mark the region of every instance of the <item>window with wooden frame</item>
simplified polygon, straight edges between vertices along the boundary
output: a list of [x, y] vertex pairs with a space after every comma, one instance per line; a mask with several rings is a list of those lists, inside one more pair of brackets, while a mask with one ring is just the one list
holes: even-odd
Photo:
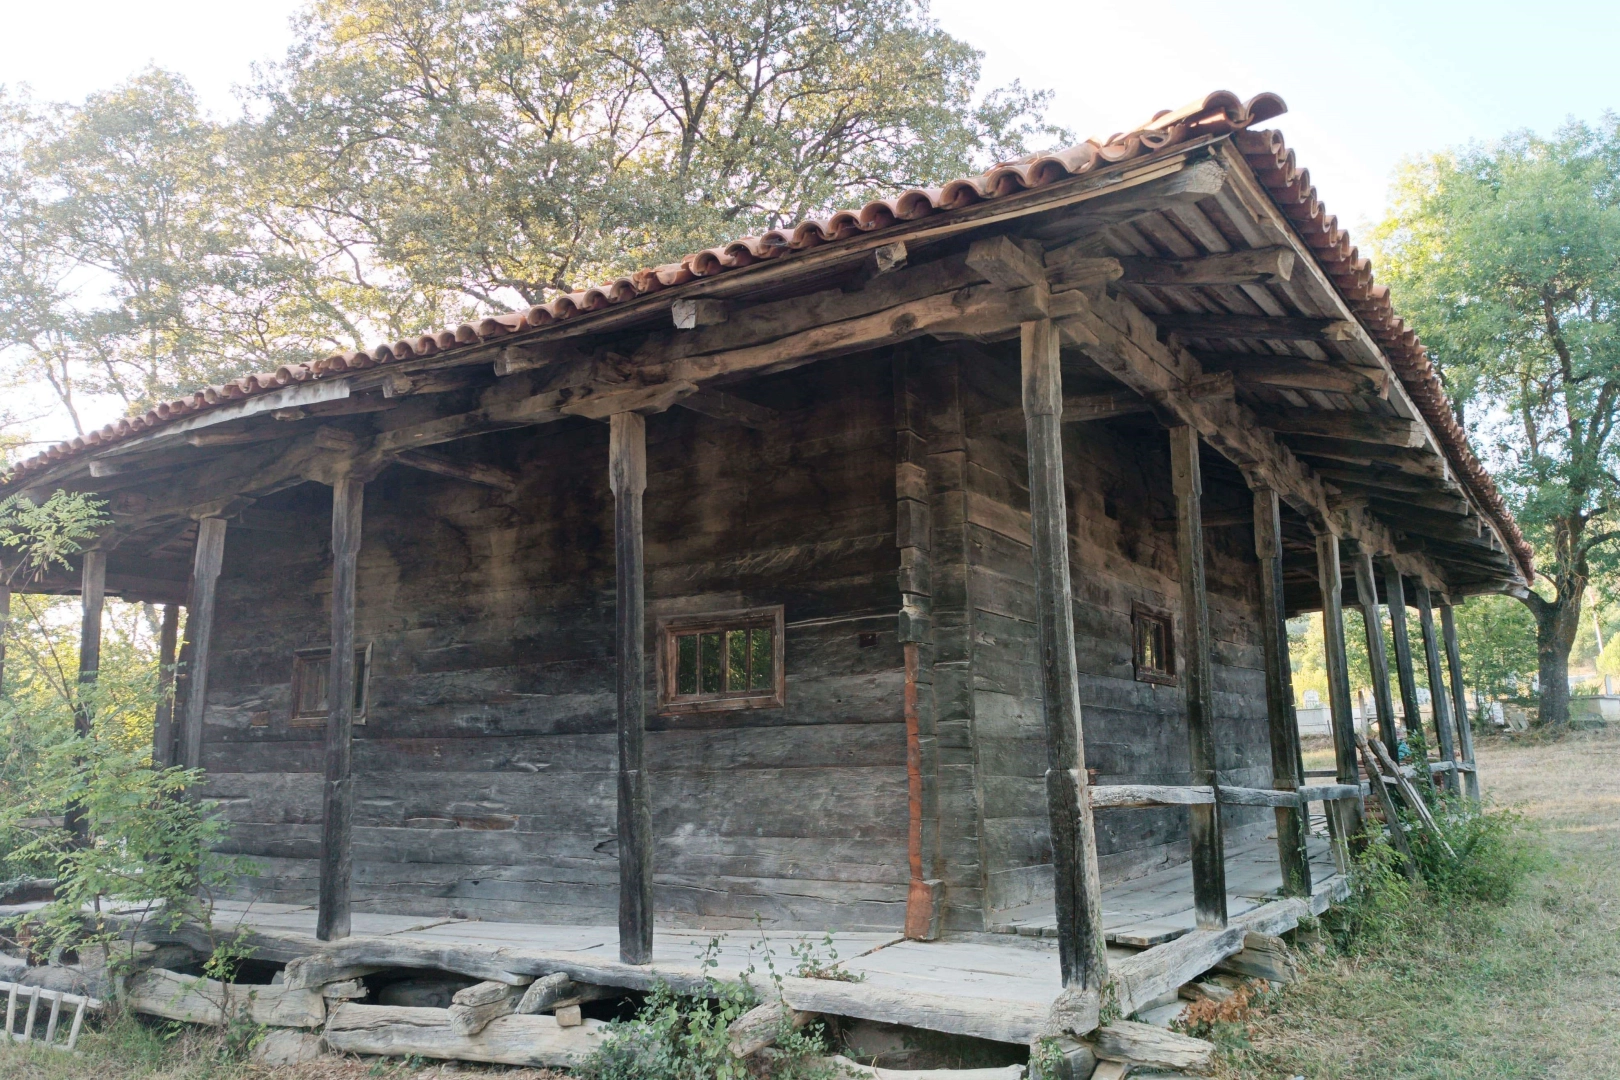
[[785, 703], [785, 673], [783, 663], [783, 607], [772, 607], [665, 618], [658, 623], [659, 710], [666, 714], [782, 707]]
[[1132, 618], [1134, 675], [1138, 681], [1167, 685], [1177, 685], [1174, 637], [1174, 621], [1170, 612], [1133, 603]]
[[[328, 712], [328, 685], [330, 673], [331, 648], [297, 650], [295, 654], [291, 687], [291, 725], [297, 727], [316, 727], [325, 725]], [[355, 663], [354, 724], [364, 724], [367, 704], [371, 645], [356, 647]]]

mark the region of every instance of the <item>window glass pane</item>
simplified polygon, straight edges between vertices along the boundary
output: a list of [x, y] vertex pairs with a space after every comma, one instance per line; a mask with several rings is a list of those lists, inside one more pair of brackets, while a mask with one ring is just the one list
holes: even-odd
[[695, 633], [677, 636], [676, 693], [683, 695], [696, 694], [698, 690], [698, 637]]
[[751, 631], [751, 667], [750, 690], [768, 690], [774, 687], [772, 636], [772, 631], [767, 628], [756, 628]]
[[727, 630], [727, 669], [726, 688], [728, 692], [746, 691], [748, 687], [748, 679], [749, 635], [747, 630]]
[[354, 690], [353, 705], [354, 711], [357, 716], [363, 712], [365, 705], [365, 694], [368, 676], [367, 654], [364, 648], [355, 650], [354, 671]]
[[723, 634], [718, 632], [700, 634], [701, 643], [700, 656], [700, 693], [721, 693], [724, 689], [722, 677], [722, 660]]

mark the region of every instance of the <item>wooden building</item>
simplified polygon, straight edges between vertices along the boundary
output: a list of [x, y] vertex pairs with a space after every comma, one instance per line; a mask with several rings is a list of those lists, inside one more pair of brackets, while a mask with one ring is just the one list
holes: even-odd
[[[666, 929], [838, 931], [949, 944], [958, 932], [1001, 931], [1009, 945], [1043, 941], [1050, 982], [1095, 1020], [1099, 987], [1134, 961], [1120, 950], [1174, 939], [1207, 943], [1154, 976], [1161, 983], [1243, 947], [1231, 921], [1275, 897], [1319, 897], [1333, 867], [1311, 862], [1308, 805], [1324, 802], [1340, 836], [1361, 814], [1341, 607], [1419, 606], [1439, 711], [1436, 775], [1474, 782], [1449, 605], [1470, 592], [1523, 590], [1532, 573], [1528, 548], [1458, 426], [1424, 352], [1275, 131], [1259, 129], [1283, 104], [1221, 93], [1114, 137], [721, 247], [529, 310], [209, 388], [22, 463], [4, 492], [98, 491], [115, 524], [82, 565], [90, 663], [102, 593], [165, 603], [170, 634], [187, 607], [177, 706], [159, 722], [158, 758], [202, 767], [233, 825], [230, 845], [262, 866], [237, 898], [309, 913], [320, 941], [342, 939], [365, 913], [559, 927], [618, 927], [619, 959], [589, 971], [626, 986]], [[1334, 778], [1302, 777], [1286, 657], [1285, 616], [1325, 610], [1339, 768]], [[1149, 927], [1110, 899], [1147, 879], [1189, 882]], [[1374, 670], [1393, 662], [1409, 717], [1419, 713], [1403, 619], [1390, 658], [1374, 635]], [[1228, 886], [1239, 852], [1272, 875], [1259, 891]], [[1037, 1029], [923, 1019], [921, 1025], [1021, 1037]], [[1151, 997], [1140, 953], [1128, 1003]], [[1438, 681], [1450, 645], [1452, 687]]]

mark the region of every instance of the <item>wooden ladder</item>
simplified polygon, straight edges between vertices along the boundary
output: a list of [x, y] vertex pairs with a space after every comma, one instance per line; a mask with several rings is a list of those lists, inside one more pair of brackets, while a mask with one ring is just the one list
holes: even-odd
[[[103, 1006], [99, 1000], [85, 996], [0, 980], [0, 990], [7, 993], [5, 1032], [11, 1039], [20, 1042], [32, 1042], [65, 1051], [73, 1051], [80, 1033], [86, 1009], [99, 1009]], [[63, 1004], [75, 1007], [70, 1028], [65, 1041], [55, 1041]], [[51, 1005], [43, 1037], [35, 1036], [40, 1001], [49, 1001]], [[27, 1009], [22, 1032], [15, 1031], [19, 998], [26, 998]]]

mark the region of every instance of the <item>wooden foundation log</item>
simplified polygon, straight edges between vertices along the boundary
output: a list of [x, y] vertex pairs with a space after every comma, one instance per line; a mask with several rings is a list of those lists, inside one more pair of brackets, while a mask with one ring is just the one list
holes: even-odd
[[352, 839], [354, 795], [352, 773], [352, 741], [355, 688], [355, 578], [363, 525], [364, 483], [349, 477], [334, 482], [332, 518], [333, 583], [330, 618], [331, 644], [325, 741], [325, 780], [323, 790], [323, 824], [320, 855], [316, 937], [323, 942], [348, 937], [350, 930], [350, 894], [352, 882]]
[[1127, 1062], [1137, 1065], [1177, 1069], [1205, 1070], [1212, 1062], [1215, 1048], [1212, 1043], [1151, 1025], [1129, 1021], [1119, 1021], [1098, 1030], [1092, 1040], [1096, 1054], [1101, 1060]]
[[1062, 395], [1059, 337], [1054, 324], [1046, 319], [1021, 325], [1022, 400], [1026, 419], [1033, 561], [1035, 565], [1036, 605], [1043, 688], [1043, 716], [1047, 752], [1046, 793], [1054, 862], [1054, 893], [1062, 979], [1066, 988], [1099, 992], [1107, 979], [1107, 955], [1102, 923], [1101, 892], [1090, 799], [1087, 795], [1077, 659], [1074, 632], [1062, 442]]
[[1214, 970], [1247, 978], [1262, 978], [1274, 983], [1289, 983], [1297, 980], [1299, 975], [1298, 966], [1293, 952], [1279, 935], [1251, 932], [1245, 935], [1242, 949], [1218, 964]]
[[[1189, 425], [1170, 428], [1172, 482], [1177, 508], [1177, 545], [1182, 607], [1182, 647], [1176, 659], [1185, 688], [1191, 781], [1195, 785], [1212, 787], [1217, 784], [1211, 641], [1202, 532], [1200, 442], [1197, 430]], [[1195, 917], [1200, 929], [1224, 927], [1227, 920], [1224, 849], [1218, 800], [1211, 799], [1208, 803], [1191, 805], [1188, 811]]]
[[778, 999], [763, 1003], [732, 1022], [728, 1028], [729, 1050], [735, 1058], [745, 1058], [775, 1043], [784, 1032], [804, 1027], [817, 1018], [817, 1014], [794, 1010]]
[[135, 975], [127, 983], [125, 1001], [132, 1011], [195, 1024], [222, 1026], [234, 1018], [244, 1016], [261, 1025], [277, 1027], [318, 1028], [326, 1021], [326, 1004], [320, 993], [313, 990], [290, 988], [284, 985], [255, 985], [233, 984], [181, 974], [163, 968], [153, 968]]
[[597, 1047], [607, 1024], [587, 1019], [579, 1026], [564, 1028], [550, 1015], [508, 1015], [495, 1018], [476, 1035], [462, 1035], [452, 1029], [448, 1009], [378, 1006], [344, 1003], [334, 1008], [324, 1031], [330, 1048], [339, 1052], [403, 1057], [410, 1056], [471, 1061], [544, 1068], [567, 1067], [578, 1063]]
[[643, 496], [646, 484], [645, 416], [624, 411], [610, 417], [609, 482], [615, 498], [617, 730], [618, 734], [617, 815], [619, 882], [619, 931], [621, 960], [629, 964], [649, 964], [653, 948], [652, 835], [647, 780], [643, 764], [645, 715], [645, 588], [643, 568]]
[[832, 1071], [831, 1075], [869, 1080], [1024, 1080], [1025, 1067], [1018, 1065], [978, 1069], [931, 1069], [917, 1070], [891, 1069], [862, 1065], [839, 1054], [822, 1060]]
[[456, 992], [448, 1009], [452, 1031], [461, 1035], [474, 1035], [480, 1032], [495, 1018], [513, 1013], [526, 988], [495, 981], [484, 981]]

